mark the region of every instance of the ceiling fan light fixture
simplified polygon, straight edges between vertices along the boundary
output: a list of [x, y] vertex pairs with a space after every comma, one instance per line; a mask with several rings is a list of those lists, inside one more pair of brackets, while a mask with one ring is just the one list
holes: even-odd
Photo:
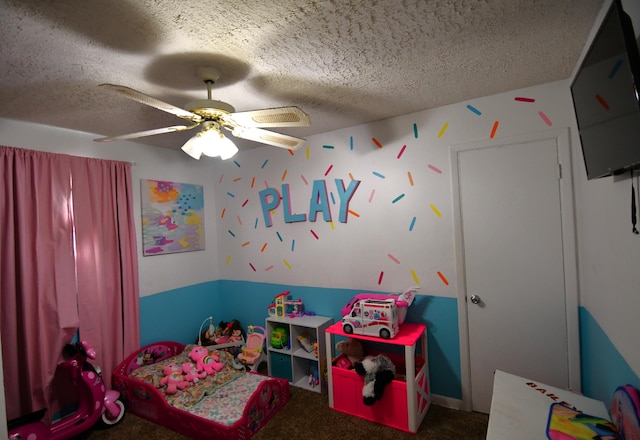
[[193, 158], [199, 160], [203, 152], [204, 144], [201, 138], [201, 132], [200, 132], [189, 139], [181, 148], [184, 152]]
[[183, 145], [182, 150], [195, 159], [200, 159], [202, 154], [211, 157], [215, 157], [219, 156], [223, 160], [233, 157], [238, 151], [237, 146], [221, 132], [219, 125], [212, 123], [206, 123], [204, 127], [201, 131], [191, 138]]

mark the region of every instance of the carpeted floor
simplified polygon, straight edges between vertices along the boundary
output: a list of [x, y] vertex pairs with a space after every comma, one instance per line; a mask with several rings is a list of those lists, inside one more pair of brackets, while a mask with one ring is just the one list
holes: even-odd
[[[425, 440], [429, 439], [448, 440], [477, 440], [485, 439], [488, 421], [488, 416], [480, 413], [458, 411], [434, 405], [431, 406], [417, 434], [411, 434], [336, 411], [329, 408], [327, 395], [292, 387], [290, 400], [278, 414], [264, 427], [252, 437], [252, 440], [271, 440], [275, 439], [292, 440], [331, 440], [342, 439], [357, 440], [361, 439], [380, 440], [390, 439], [399, 440]], [[88, 436], [92, 440], [116, 440], [151, 439], [155, 440], [186, 439], [186, 437], [146, 421], [131, 414], [126, 414], [124, 420], [118, 425], [106, 430], [95, 430]]]

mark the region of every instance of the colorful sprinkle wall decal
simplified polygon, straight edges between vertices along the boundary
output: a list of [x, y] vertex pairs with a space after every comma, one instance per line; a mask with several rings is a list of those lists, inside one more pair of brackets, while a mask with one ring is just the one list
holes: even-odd
[[409, 228], [410, 233], [413, 229], [415, 225], [416, 221], [416, 217], [414, 216], [411, 221]]
[[295, 156], [295, 154], [293, 150], [288, 150], [288, 151], [291, 156]]
[[289, 170], [285, 169], [282, 175], [281, 180], [281, 181], [285, 181], [286, 176], [288, 172], [288, 171]]
[[447, 129], [449, 125], [447, 121], [446, 123], [444, 123], [437, 137], [440, 138], [443, 136]]
[[274, 267], [275, 266], [271, 265], [267, 267], [266, 266], [265, 271], [269, 271], [273, 269]]
[[442, 217], [442, 215], [435, 205], [431, 204], [430, 203], [430, 207], [433, 211], [438, 217]]
[[242, 204], [242, 207], [245, 207], [249, 200], [250, 199], [246, 199]]
[[391, 254], [390, 253], [386, 255], [388, 256], [388, 257], [397, 264], [400, 264], [400, 261], [395, 257]]
[[241, 247], [242, 246], [243, 247], [247, 247], [250, 243], [250, 241], [249, 241], [242, 243]]
[[354, 147], [353, 136], [350, 136], [350, 150], [353, 150]]
[[319, 238], [315, 231], [314, 230], [310, 230], [310, 232], [316, 239], [320, 239]]
[[348, 209], [347, 212], [352, 215], [359, 218], [360, 216], [360, 214], [355, 211], [354, 211], [350, 209]]
[[256, 272], [256, 269], [252, 263], [249, 263], [249, 265], [254, 272]]
[[253, 189], [255, 184], [255, 176], [253, 177], [252, 178], [250, 187]]
[[226, 210], [226, 208], [223, 208], [221, 215], [221, 218], [224, 218]]
[[308, 185], [308, 182], [304, 175], [302, 175], [300, 176], [302, 180], [305, 184], [306, 185]]
[[410, 186], [414, 186], [414, 183], [412, 174], [409, 170], [407, 173], [410, 185]]
[[328, 149], [332, 149], [336, 148], [332, 145], [323, 145], [323, 147], [321, 148]]
[[241, 181], [242, 178], [240, 177], [238, 177], [234, 179], [233, 180], [234, 183], [240, 181]]
[[237, 219], [238, 223], [242, 226], [242, 221], [239, 215], [238, 214]]
[[293, 239], [291, 245], [291, 251], [294, 252], [295, 248], [295, 239]]
[[439, 271], [437, 273], [440, 278], [444, 284], [448, 286], [449, 284], [449, 283], [446, 277]]
[[224, 174], [221, 174], [218, 182], [219, 184], [222, 183]]
[[327, 176], [329, 174], [333, 167], [333, 165], [330, 165], [326, 171], [325, 171], [324, 175]]
[[282, 242], [283, 240], [279, 232], [276, 232], [276, 234], [279, 240], [280, 241]]
[[385, 179], [385, 176], [382, 174], [375, 171], [372, 172], [373, 175], [382, 179]]
[[495, 121], [494, 123], [490, 134], [490, 138], [492, 139], [494, 138], [497, 131], [499, 125], [499, 121]]
[[352, 173], [348, 173], [348, 175], [350, 179], [351, 180], [355, 180], [354, 175], [353, 177]]
[[254, 222], [254, 229], [257, 229], [259, 222], [259, 218], [256, 217], [255, 221]]
[[442, 174], [442, 170], [441, 170], [435, 166], [429, 163], [428, 168], [435, 172], [439, 174]]
[[382, 144], [374, 137], [373, 136], [372, 140], [377, 147], [379, 148], [383, 148]]
[[384, 275], [384, 271], [381, 271], [379, 275], [378, 281], [378, 285], [380, 285], [382, 282]]
[[229, 265], [231, 260], [231, 256], [229, 255], [228, 254], [226, 261], [226, 265]]
[[400, 159], [400, 158], [403, 154], [406, 148], [406, 144], [405, 146], [404, 144], [397, 156], [398, 159]]
[[368, 203], [371, 203], [375, 194], [375, 190], [374, 188], [371, 192], [370, 196], [368, 201], [370, 202]]
[[418, 139], [418, 128], [416, 123], [414, 123], [413, 126], [414, 138]]
[[240, 163], [234, 160], [234, 164], [239, 168], [241, 167]]
[[235, 195], [233, 193], [229, 192], [227, 192], [227, 195], [232, 198], [235, 198]]
[[535, 99], [531, 98], [521, 97], [514, 97], [515, 101], [531, 103], [535, 102]]
[[420, 282], [418, 277], [417, 276], [416, 272], [412, 269], [410, 271], [414, 281], [415, 286], [416, 285], [420, 285]]
[[311, 147], [307, 146], [305, 152], [307, 161], [308, 160], [310, 159], [310, 148]]
[[265, 242], [261, 249], [262, 254], [263, 253], [267, 247], [268, 245], [269, 244]]
[[403, 198], [404, 198], [405, 194], [404, 193], [399, 195], [394, 199], [393, 199], [392, 203], [394, 203], [394, 204]]
[[236, 235], [230, 230], [228, 230], [228, 232], [232, 237], [236, 237]]
[[538, 113], [540, 117], [545, 123], [548, 126], [552, 126], [552, 122], [546, 115], [543, 111], [539, 111]]
[[287, 268], [291, 269], [292, 267], [289, 262], [285, 259], [284, 258], [283, 262]]
[[477, 115], [481, 115], [482, 114], [478, 109], [471, 105], [467, 105], [466, 108]]
[[262, 163], [261, 168], [261, 169], [265, 169], [264, 168], [267, 164], [269, 160], [267, 159]]

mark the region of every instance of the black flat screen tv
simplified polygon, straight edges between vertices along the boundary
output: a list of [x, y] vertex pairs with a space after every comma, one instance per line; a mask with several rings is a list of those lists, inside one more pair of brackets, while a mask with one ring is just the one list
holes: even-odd
[[609, 9], [571, 85], [571, 90], [588, 180], [620, 174], [628, 170], [640, 167], [640, 102], [638, 93], [640, 92], [640, 57], [631, 19], [623, 10], [620, 0], [613, 0]]

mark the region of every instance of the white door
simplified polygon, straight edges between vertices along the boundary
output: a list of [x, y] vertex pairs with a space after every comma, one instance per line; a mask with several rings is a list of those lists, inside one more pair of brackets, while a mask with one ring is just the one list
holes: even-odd
[[561, 205], [561, 196], [557, 138], [546, 138], [458, 151], [457, 158], [458, 197], [466, 297], [471, 405], [473, 410], [488, 413], [490, 408], [494, 371], [498, 369], [564, 389], [569, 388], [568, 343]]

